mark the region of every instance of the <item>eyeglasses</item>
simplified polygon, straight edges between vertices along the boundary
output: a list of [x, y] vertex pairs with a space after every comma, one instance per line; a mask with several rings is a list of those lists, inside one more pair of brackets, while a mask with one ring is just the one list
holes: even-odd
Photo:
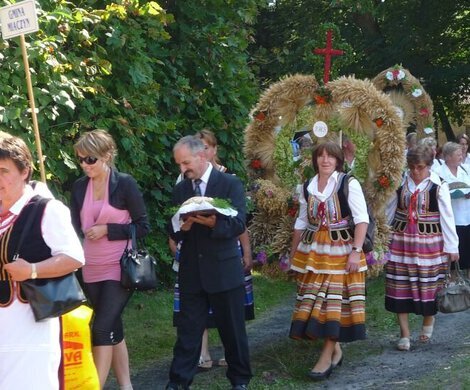
[[412, 171], [421, 171], [428, 167], [427, 165], [423, 164], [418, 164], [416, 165], [413, 164], [409, 165], [409, 170]]
[[80, 164], [86, 163], [87, 165], [91, 165], [95, 164], [98, 160], [98, 158], [89, 156], [84, 157], [78, 156], [77, 155]]

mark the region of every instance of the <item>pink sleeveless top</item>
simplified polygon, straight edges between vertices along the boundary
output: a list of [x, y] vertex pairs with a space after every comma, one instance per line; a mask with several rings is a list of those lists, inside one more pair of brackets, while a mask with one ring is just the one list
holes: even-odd
[[[108, 240], [107, 235], [96, 241], [89, 240], [85, 237], [83, 244], [86, 262], [82, 269], [83, 275], [83, 280], [87, 283], [91, 283], [106, 280], [120, 280], [120, 258], [126, 246], [127, 240]], [[131, 220], [128, 210], [122, 210], [115, 208], [109, 204], [109, 172], [105, 189], [104, 199], [96, 201], [93, 198], [93, 180], [89, 179], [83, 205], [80, 214], [82, 231], [84, 232], [94, 225], [113, 223], [120, 224], [129, 224]]]

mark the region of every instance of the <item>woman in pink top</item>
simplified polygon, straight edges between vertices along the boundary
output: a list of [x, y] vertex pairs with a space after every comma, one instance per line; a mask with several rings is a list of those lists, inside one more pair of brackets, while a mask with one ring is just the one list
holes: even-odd
[[82, 135], [74, 146], [75, 153], [86, 176], [79, 179], [73, 184], [71, 201], [72, 219], [75, 228], [84, 238], [83, 242], [86, 264], [82, 269], [85, 291], [94, 310], [92, 329], [93, 354], [102, 389], [105, 383], [112, 365], [116, 377], [121, 389], [132, 389], [130, 378], [128, 353], [123, 332], [122, 313], [133, 292], [120, 286], [120, 259], [127, 242], [131, 223], [135, 225], [138, 238], [148, 234], [149, 225], [142, 195], [135, 180], [129, 175], [118, 172], [113, 164], [116, 153], [116, 145], [110, 134], [103, 130], [93, 130]]

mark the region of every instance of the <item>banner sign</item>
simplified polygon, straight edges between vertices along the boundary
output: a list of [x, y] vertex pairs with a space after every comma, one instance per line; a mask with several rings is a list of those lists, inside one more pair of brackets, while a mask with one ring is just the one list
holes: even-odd
[[0, 19], [2, 35], [2, 39], [9, 39], [18, 36], [34, 32], [39, 29], [36, 11], [35, 2], [34, 0], [26, 0], [21, 2], [0, 8]]

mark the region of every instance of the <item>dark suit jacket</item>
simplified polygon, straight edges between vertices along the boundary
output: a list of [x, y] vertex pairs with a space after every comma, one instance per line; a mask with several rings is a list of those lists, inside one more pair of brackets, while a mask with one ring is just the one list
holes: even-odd
[[[244, 188], [240, 180], [235, 176], [223, 173], [213, 169], [206, 187], [205, 196], [210, 197], [228, 199], [238, 212], [237, 217], [227, 217], [218, 214], [216, 224], [212, 229], [199, 224], [193, 224], [189, 231], [174, 233], [171, 229], [170, 233], [175, 242], [182, 241], [179, 259], [179, 288], [182, 293], [196, 293], [202, 290], [211, 293], [226, 291], [241, 286], [244, 280], [240, 254], [238, 247], [238, 236], [244, 232], [245, 226], [246, 205]], [[194, 195], [191, 179], [185, 179], [176, 185], [173, 191], [173, 203], [178, 206]]]
[[[134, 178], [127, 174], [121, 173], [114, 169], [111, 169], [109, 184], [109, 203], [114, 207], [121, 210], [128, 210], [130, 214], [132, 222], [136, 227], [136, 232], [137, 238], [145, 236], [149, 231], [149, 224], [142, 194], [138, 187]], [[81, 236], [83, 236], [81, 228], [80, 213], [84, 200], [88, 183], [90, 179], [86, 175], [76, 181], [72, 187], [71, 204], [71, 212], [72, 222], [77, 233]], [[124, 224], [108, 223], [108, 240], [123, 240], [129, 238], [129, 224]]]

